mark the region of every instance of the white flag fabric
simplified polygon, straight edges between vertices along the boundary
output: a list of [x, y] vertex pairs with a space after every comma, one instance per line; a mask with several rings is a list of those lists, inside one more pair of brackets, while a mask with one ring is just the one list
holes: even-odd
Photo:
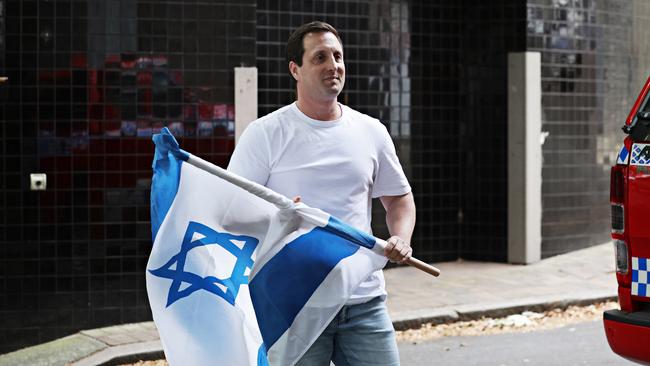
[[[168, 362], [173, 365], [293, 365], [298, 361], [343, 306], [355, 288], [374, 271], [385, 266], [386, 259], [372, 250], [379, 252], [374, 237], [350, 227], [320, 210], [297, 204], [267, 189], [224, 171], [180, 149], [170, 132], [165, 127], [154, 139], [156, 150], [154, 158], [151, 197], [151, 220], [154, 245], [147, 265], [146, 280], [150, 304]], [[214, 176], [214, 171], [225, 174], [230, 181]], [[233, 183], [242, 181], [246, 190]]]

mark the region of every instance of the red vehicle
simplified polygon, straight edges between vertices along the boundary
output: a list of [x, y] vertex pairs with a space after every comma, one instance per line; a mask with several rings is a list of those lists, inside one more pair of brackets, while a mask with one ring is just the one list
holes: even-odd
[[612, 220], [612, 238], [614, 242], [616, 255], [616, 275], [618, 283], [618, 296], [621, 310], [609, 310], [604, 313], [604, 326], [609, 344], [613, 351], [625, 358], [650, 366], [650, 275], [648, 275], [650, 264], [650, 87], [650, 77], [646, 82], [629, 115], [623, 130], [627, 134], [616, 164], [611, 170], [610, 196]]

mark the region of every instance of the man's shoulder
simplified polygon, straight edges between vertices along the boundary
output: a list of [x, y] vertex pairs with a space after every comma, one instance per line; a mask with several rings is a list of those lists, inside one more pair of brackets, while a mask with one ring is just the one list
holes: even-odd
[[342, 107], [351, 117], [365, 120], [371, 122], [369, 121], [378, 122], [379, 124], [379, 120], [367, 114], [357, 110], [349, 106], [342, 104], [341, 105]]
[[379, 133], [383, 133], [386, 129], [385, 125], [378, 119], [362, 112], [356, 110], [348, 106], [342, 105], [343, 107], [349, 115], [350, 119], [356, 123], [361, 124], [365, 129], [369, 129], [375, 131]]
[[276, 110], [251, 122], [249, 127], [254, 126], [254, 128], [260, 129], [268, 132], [275, 129], [282, 127], [283, 123], [281, 122], [285, 119], [287, 119], [291, 109], [291, 105], [287, 105]]

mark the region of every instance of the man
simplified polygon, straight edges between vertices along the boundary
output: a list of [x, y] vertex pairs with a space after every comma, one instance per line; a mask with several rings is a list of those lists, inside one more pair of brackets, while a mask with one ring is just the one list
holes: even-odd
[[[379, 197], [386, 210], [386, 220], [391, 236], [384, 254], [392, 261], [402, 262], [410, 258], [412, 251], [409, 244], [415, 222], [415, 207], [411, 191], [395, 152], [392, 141], [385, 127], [377, 120], [338, 103], [337, 98], [345, 83], [345, 68], [342, 44], [337, 32], [331, 25], [321, 22], [311, 22], [295, 30], [288, 40], [287, 51], [289, 70], [297, 85], [297, 101], [251, 123], [243, 134], [232, 156], [228, 169], [233, 172], [313, 207], [319, 208], [366, 232], [371, 232], [371, 198]], [[336, 365], [398, 365], [399, 361], [394, 331], [385, 306], [386, 293], [381, 270], [374, 273], [360, 285], [340, 312], [300, 360], [297, 365], [329, 365], [331, 359]]]

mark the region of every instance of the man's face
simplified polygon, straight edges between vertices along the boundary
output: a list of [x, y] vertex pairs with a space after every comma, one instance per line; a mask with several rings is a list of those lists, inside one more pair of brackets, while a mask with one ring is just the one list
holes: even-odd
[[289, 66], [291, 73], [297, 81], [298, 94], [299, 98], [309, 98], [315, 101], [326, 101], [336, 97], [342, 91], [345, 81], [345, 66], [343, 60], [343, 51], [342, 46], [337, 37], [333, 34], [329, 32], [320, 32], [316, 33], [307, 33], [303, 39], [304, 52], [301, 67], [292, 61]]

